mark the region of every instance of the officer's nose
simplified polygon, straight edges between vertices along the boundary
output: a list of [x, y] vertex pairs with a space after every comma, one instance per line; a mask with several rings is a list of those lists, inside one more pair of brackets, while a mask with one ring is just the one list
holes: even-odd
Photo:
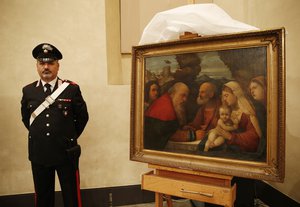
[[47, 63], [46, 63], [42, 66], [44, 66], [44, 69], [48, 69], [49, 68], [49, 64]]

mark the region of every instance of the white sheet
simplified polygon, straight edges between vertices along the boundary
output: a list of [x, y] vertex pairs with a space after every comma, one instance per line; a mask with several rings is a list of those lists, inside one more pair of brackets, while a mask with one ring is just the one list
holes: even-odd
[[140, 40], [139, 45], [155, 43], [173, 40], [178, 40], [180, 35], [187, 31], [188, 32], [197, 33], [203, 36], [208, 35], [213, 35], [239, 32], [260, 30], [255, 27], [233, 19], [223, 10], [215, 4], [191, 4], [184, 6], [178, 7], [173, 9], [161, 12], [156, 14], [144, 29], [142, 36]]

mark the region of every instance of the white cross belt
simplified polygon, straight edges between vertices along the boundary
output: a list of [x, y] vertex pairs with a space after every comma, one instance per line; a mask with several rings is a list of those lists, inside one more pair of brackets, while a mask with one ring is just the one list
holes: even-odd
[[37, 116], [40, 114], [47, 108], [52, 104], [54, 103], [56, 98], [61, 94], [70, 83], [66, 82], [64, 82], [61, 86], [56, 89], [51, 95], [45, 98], [45, 101], [40, 104], [31, 115], [30, 119], [30, 123], [29, 124], [31, 125]]

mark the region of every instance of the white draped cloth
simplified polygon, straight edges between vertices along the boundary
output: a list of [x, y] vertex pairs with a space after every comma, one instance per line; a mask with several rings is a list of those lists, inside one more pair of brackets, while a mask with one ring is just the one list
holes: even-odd
[[192, 4], [157, 13], [148, 24], [145, 28], [142, 35], [140, 40], [139, 45], [156, 43], [174, 40], [178, 40], [180, 35], [186, 32], [197, 33], [202, 36], [224, 34], [260, 30], [255, 27], [233, 19], [223, 10], [215, 4], [211, 3], [207, 4]]

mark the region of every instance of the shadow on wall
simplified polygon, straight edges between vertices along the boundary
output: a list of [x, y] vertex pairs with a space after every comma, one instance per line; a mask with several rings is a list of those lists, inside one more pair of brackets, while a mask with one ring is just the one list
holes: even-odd
[[286, 161], [285, 159], [286, 165], [286, 173], [285, 171], [286, 176], [285, 181], [288, 181], [289, 183], [290, 188], [289, 192], [288, 190], [284, 193], [287, 194], [291, 198], [296, 201], [300, 203], [300, 179], [299, 175], [300, 171], [299, 161], [300, 157], [300, 152], [298, 147], [300, 143], [300, 136], [292, 133], [292, 132], [287, 126], [286, 131]]
[[300, 180], [298, 180], [293, 186], [290, 191], [289, 194], [292, 198], [295, 198], [295, 202], [296, 201], [300, 203]]

